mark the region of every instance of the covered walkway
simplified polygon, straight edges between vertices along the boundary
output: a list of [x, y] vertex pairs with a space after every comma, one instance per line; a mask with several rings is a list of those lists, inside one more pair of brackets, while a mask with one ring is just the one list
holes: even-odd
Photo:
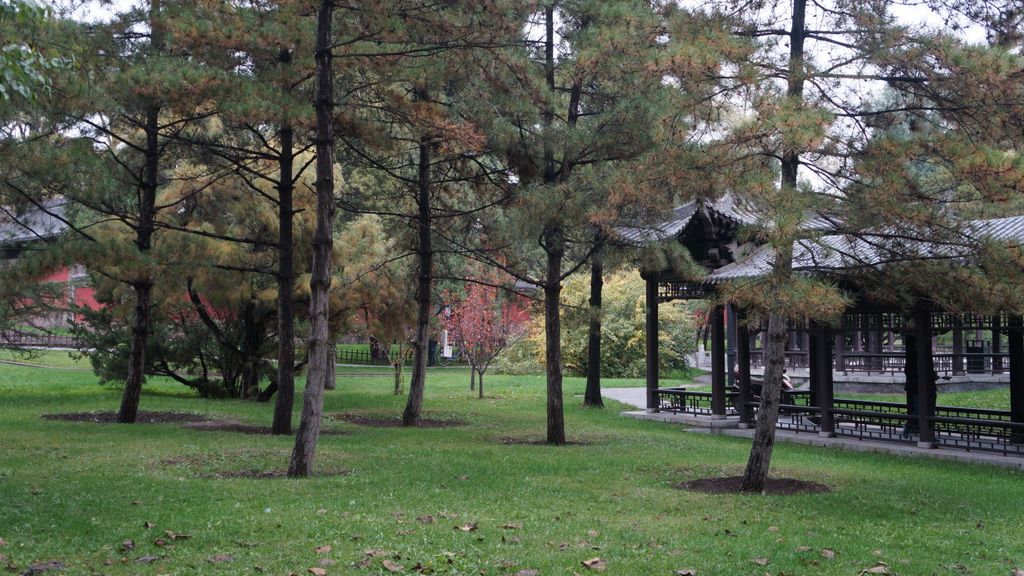
[[[831, 437], [780, 429], [776, 433], [776, 441], [803, 444], [835, 449], [891, 454], [909, 457], [928, 457], [967, 463], [991, 465], [1024, 470], [1024, 458], [986, 452], [944, 448], [921, 448], [911, 443], [897, 443], [861, 438]], [[645, 388], [607, 388], [602, 391], [605, 398], [615, 400], [637, 409], [623, 411], [621, 415], [643, 420], [650, 420], [687, 426], [686, 431], [716, 434], [752, 439], [753, 430], [739, 428], [738, 417], [729, 417], [724, 419], [669, 412], [650, 413], [645, 410], [646, 392]]]

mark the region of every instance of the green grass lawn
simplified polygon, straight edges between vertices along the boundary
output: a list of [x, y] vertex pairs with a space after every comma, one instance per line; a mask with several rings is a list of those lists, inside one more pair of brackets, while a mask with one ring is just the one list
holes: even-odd
[[[487, 376], [488, 398], [479, 401], [468, 390], [468, 372], [450, 369], [430, 372], [425, 406], [430, 416], [464, 420], [462, 427], [423, 429], [369, 428], [326, 419], [325, 427], [343, 434], [321, 436], [318, 468], [348, 473], [302, 480], [226, 478], [234, 472], [285, 468], [293, 439], [184, 429], [174, 425], [108, 425], [42, 420], [42, 413], [117, 409], [119, 391], [98, 386], [89, 372], [0, 365], [0, 553], [17, 574], [33, 561], [59, 560], [68, 574], [306, 574], [314, 566], [335, 574], [431, 574], [491, 575], [591, 573], [580, 562], [598, 557], [608, 564], [603, 574], [669, 576], [684, 568], [702, 575], [853, 575], [882, 561], [899, 575], [1009, 575], [1014, 567], [1024, 567], [1024, 542], [1019, 534], [1024, 508], [1024, 475], [1004, 469], [790, 445], [775, 446], [774, 474], [822, 482], [833, 488], [829, 493], [786, 496], [715, 496], [674, 489], [681, 480], [740, 473], [750, 445], [745, 440], [684, 432], [680, 427], [620, 418], [617, 404], [600, 411], [581, 408], [582, 379], [566, 380], [567, 435], [579, 444], [563, 447], [503, 443], [501, 439], [541, 439], [544, 432], [544, 378]], [[405, 398], [392, 396], [389, 373], [365, 376], [367, 369], [344, 369], [324, 411], [398, 415]], [[186, 411], [268, 425], [271, 405], [198, 399], [178, 385], [154, 380], [143, 394], [142, 409]]]

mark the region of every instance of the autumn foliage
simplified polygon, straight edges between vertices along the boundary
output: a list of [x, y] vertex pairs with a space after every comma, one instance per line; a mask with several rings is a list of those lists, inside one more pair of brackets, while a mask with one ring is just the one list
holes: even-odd
[[483, 398], [483, 376], [494, 359], [508, 346], [526, 336], [529, 313], [521, 298], [504, 296], [495, 285], [467, 282], [465, 293], [461, 299], [453, 297], [449, 292], [445, 294], [447, 310], [443, 320], [443, 325], [470, 365], [472, 371], [479, 379], [479, 396]]

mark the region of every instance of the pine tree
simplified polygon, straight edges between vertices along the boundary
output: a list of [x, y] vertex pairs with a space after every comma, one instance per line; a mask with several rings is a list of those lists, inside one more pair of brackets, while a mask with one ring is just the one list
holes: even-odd
[[[638, 213], [668, 206], [672, 198], [669, 174], [682, 169], [684, 154], [673, 157], [660, 147], [686, 149], [693, 125], [705, 125], [701, 113], [713, 109], [712, 86], [716, 84], [723, 56], [737, 48], [717, 17], [696, 16], [672, 6], [659, 11], [646, 2], [547, 2], [526, 22], [524, 60], [511, 65], [511, 78], [494, 78], [495, 93], [490, 100], [486, 130], [495, 150], [514, 171], [516, 202], [491, 221], [487, 234], [493, 247], [507, 247], [500, 260], [478, 252], [478, 257], [542, 289], [545, 305], [548, 444], [565, 444], [559, 311], [562, 281], [585, 265], [601, 242], [594, 242], [596, 230], [609, 231], [632, 206]], [[623, 177], [656, 156], [665, 161], [657, 178]], [[702, 34], [707, 46], [697, 51], [683, 33]], [[684, 187], [680, 191], [683, 196], [693, 189]]]

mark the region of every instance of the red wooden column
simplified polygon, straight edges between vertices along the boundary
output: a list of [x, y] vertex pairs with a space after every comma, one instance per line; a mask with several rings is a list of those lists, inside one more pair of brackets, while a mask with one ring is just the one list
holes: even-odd
[[[1010, 416], [1011, 422], [1024, 424], [1024, 331], [1024, 324], [1020, 316], [1011, 316], [1009, 321], [1008, 342], [1008, 347], [1010, 379]], [[1011, 443], [1024, 443], [1024, 429], [1016, 429], [1011, 432]]]
[[657, 391], [659, 387], [659, 361], [658, 338], [659, 325], [658, 318], [658, 281], [653, 278], [646, 278], [645, 327], [646, 353], [646, 412], [658, 412], [659, 402]]
[[935, 434], [933, 418], [935, 414], [935, 383], [931, 376], [934, 370], [931, 343], [931, 314], [929, 309], [919, 305], [913, 312], [916, 353], [916, 371], [918, 402], [918, 417], [919, 437], [918, 446], [924, 448], [935, 448]]
[[753, 419], [752, 409], [747, 405], [752, 398], [750, 386], [750, 346], [751, 340], [747, 323], [742, 311], [737, 311], [737, 343], [736, 354], [738, 369], [738, 378], [737, 383], [739, 390], [737, 402], [740, 415], [740, 427], [745, 428], [749, 426]]
[[712, 366], [712, 387], [711, 410], [713, 415], [725, 417], [726, 413], [726, 393], [725, 386], [726, 382], [725, 367], [725, 333], [724, 310], [722, 306], [715, 306], [712, 311], [710, 321], [711, 326]]

